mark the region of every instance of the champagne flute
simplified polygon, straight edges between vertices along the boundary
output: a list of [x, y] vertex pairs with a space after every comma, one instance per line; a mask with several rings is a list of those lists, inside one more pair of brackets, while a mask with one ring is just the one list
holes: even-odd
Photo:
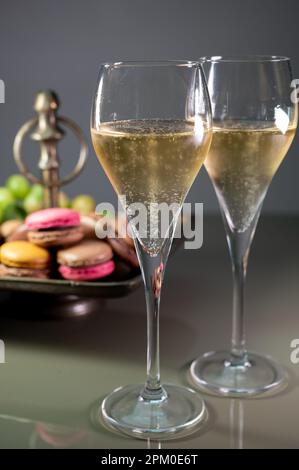
[[[212, 135], [212, 129], [209, 98], [202, 69], [198, 62], [161, 61], [155, 62], [124, 62], [101, 65], [93, 106], [91, 121], [91, 132], [94, 149], [101, 164], [123, 205], [131, 228], [144, 282], [147, 311], [147, 376], [145, 384], [125, 386], [117, 389], [104, 399], [101, 408], [101, 415], [105, 422], [114, 428], [134, 437], [162, 439], [186, 435], [193, 431], [205, 417], [205, 406], [199, 395], [190, 389], [176, 385], [162, 385], [160, 378], [159, 349], [159, 310], [161, 286], [176, 224], [184, 200], [208, 152]], [[161, 231], [157, 206], [163, 204], [170, 208], [166, 230]], [[136, 224], [136, 207], [143, 216]], [[132, 340], [138, 332], [132, 330]]]
[[290, 62], [286, 57], [265, 56], [241, 57], [240, 58], [222, 57], [203, 58], [202, 63], [206, 76], [211, 101], [213, 121], [213, 140], [205, 165], [216, 192], [223, 218], [232, 263], [233, 279], [233, 314], [231, 351], [208, 352], [191, 364], [191, 375], [194, 382], [201, 388], [219, 395], [236, 396], [251, 396], [273, 391], [286, 383], [286, 374], [271, 358], [247, 351], [245, 343], [244, 314], [244, 286], [249, 252], [264, 199], [272, 179], [284, 158], [294, 137], [297, 123], [297, 105], [291, 101], [291, 84], [292, 76]]

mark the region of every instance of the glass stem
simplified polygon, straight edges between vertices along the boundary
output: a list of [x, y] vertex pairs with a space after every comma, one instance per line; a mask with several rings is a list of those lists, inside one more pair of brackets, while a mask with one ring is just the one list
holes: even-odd
[[167, 237], [164, 242], [162, 250], [159, 254], [152, 256], [144, 250], [139, 240], [135, 237], [135, 244], [141, 268], [145, 289], [145, 293], [147, 312], [147, 376], [144, 388], [141, 394], [142, 399], [151, 401], [156, 400], [160, 401], [167, 398], [167, 394], [161, 384], [160, 377], [160, 362], [159, 339], [159, 321], [160, 299], [161, 291], [166, 265], [172, 242], [175, 224], [173, 224]]
[[233, 399], [230, 401], [229, 410], [230, 431], [231, 437], [231, 449], [243, 449], [244, 445], [244, 404], [242, 400], [238, 399]]
[[233, 284], [233, 306], [232, 329], [231, 355], [229, 365], [234, 366], [239, 366], [243, 367], [248, 365], [248, 361], [245, 338], [244, 293], [247, 267], [248, 259], [251, 243], [253, 239], [257, 223], [260, 213], [259, 209], [250, 225], [245, 231], [239, 232], [231, 229], [224, 214], [223, 215], [224, 222], [230, 254], [232, 264]]
[[244, 291], [246, 275], [247, 256], [246, 255], [239, 259], [234, 256], [232, 259], [233, 285], [233, 307], [232, 330], [231, 359], [232, 365], [245, 365], [247, 358], [247, 353], [245, 347], [245, 329], [244, 306]]
[[145, 387], [143, 393], [143, 398], [154, 399], [162, 399], [164, 392], [161, 386], [160, 377], [160, 364], [159, 341], [159, 322], [160, 296], [163, 278], [164, 265], [161, 254], [151, 257], [148, 253], [143, 253], [143, 266], [142, 270], [145, 287], [145, 292], [147, 312], [147, 377]]

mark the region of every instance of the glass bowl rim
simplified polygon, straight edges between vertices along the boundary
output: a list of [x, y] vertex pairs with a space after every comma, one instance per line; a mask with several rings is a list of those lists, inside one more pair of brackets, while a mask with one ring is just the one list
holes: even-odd
[[104, 62], [100, 64], [101, 67], [110, 68], [133, 67], [154, 67], [158, 66], [162, 67], [164, 66], [191, 67], [200, 67], [200, 61], [196, 60], [139, 60], [134, 60], [132, 61], [124, 61], [108, 62]]
[[199, 58], [199, 62], [202, 63], [206, 62], [211, 63], [238, 63], [243, 62], [247, 63], [274, 62], [285, 62], [290, 61], [290, 58], [286, 56], [270, 55], [232, 55], [224, 56], [204, 56]]

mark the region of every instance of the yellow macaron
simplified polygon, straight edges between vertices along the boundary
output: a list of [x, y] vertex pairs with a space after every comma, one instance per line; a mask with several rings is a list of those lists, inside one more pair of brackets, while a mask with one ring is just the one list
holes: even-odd
[[50, 256], [49, 252], [45, 249], [41, 247], [37, 246], [30, 242], [26, 241], [13, 241], [5, 243], [1, 246], [1, 261], [4, 265], [19, 268], [45, 269], [49, 267], [50, 261]]

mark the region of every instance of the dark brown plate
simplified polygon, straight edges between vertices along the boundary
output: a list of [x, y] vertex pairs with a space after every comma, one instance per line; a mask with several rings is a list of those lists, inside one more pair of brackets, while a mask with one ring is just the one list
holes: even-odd
[[132, 271], [125, 276], [123, 275], [119, 278], [116, 276], [93, 282], [79, 282], [56, 279], [41, 279], [27, 278], [5, 277], [0, 277], [0, 290], [5, 291], [13, 291], [37, 293], [41, 294], [70, 295], [109, 298], [125, 296], [139, 287], [142, 283], [142, 278], [139, 270], [137, 269]]
[[[119, 259], [116, 259], [116, 271], [110, 276], [102, 280], [95, 282], [81, 282], [69, 281], [61, 279], [45, 279], [27, 278], [5, 277], [0, 277], [0, 291], [18, 292], [44, 294], [68, 296], [73, 295], [80, 297], [88, 297], [109, 298], [125, 296], [137, 289], [142, 283], [142, 277], [139, 269], [133, 269]], [[173, 245], [171, 251], [172, 256], [176, 251], [182, 245], [183, 239], [174, 239]]]

